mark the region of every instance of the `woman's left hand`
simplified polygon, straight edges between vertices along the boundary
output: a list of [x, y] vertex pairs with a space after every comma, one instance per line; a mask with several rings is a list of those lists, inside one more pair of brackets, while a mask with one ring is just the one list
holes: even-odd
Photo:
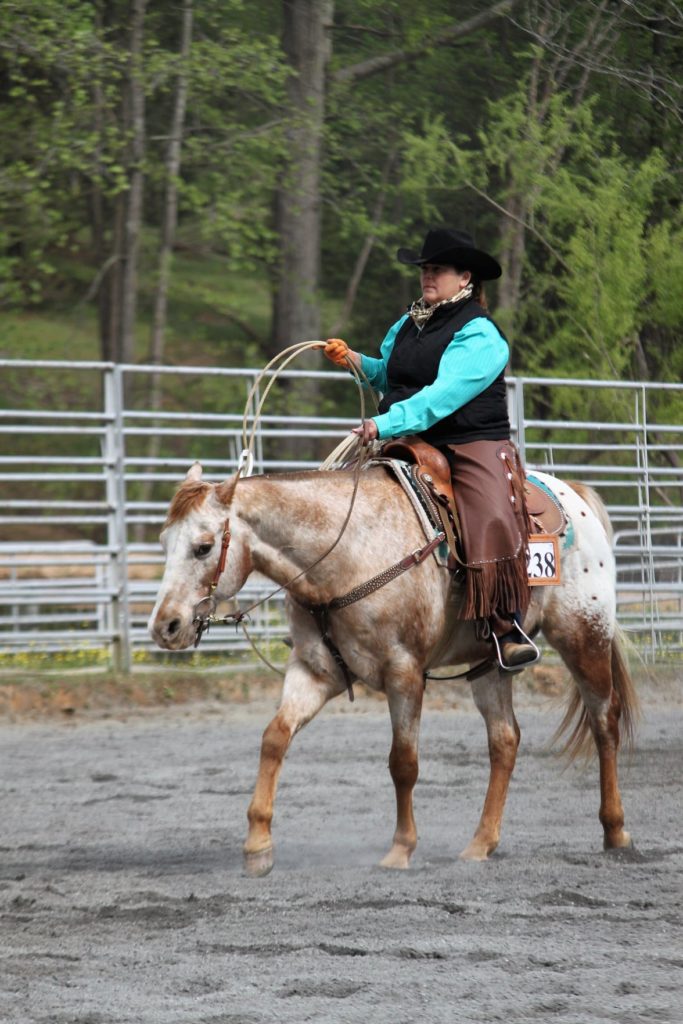
[[363, 446], [368, 445], [378, 437], [378, 429], [374, 420], [372, 419], [367, 419], [360, 425], [354, 428], [351, 432], [361, 437]]

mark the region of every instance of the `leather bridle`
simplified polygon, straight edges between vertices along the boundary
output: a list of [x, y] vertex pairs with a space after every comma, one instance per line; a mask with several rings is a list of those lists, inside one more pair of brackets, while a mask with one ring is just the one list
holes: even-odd
[[[209, 585], [209, 594], [199, 601], [194, 610], [193, 623], [196, 627], [194, 647], [197, 647], [204, 632], [208, 631], [211, 623], [216, 621], [214, 613], [217, 605], [215, 594], [220, 578], [225, 569], [231, 537], [229, 518], [226, 518], [223, 528], [219, 558], [211, 581]], [[231, 617], [238, 623], [243, 616], [242, 612]], [[207, 607], [207, 612], [198, 611], [205, 603]]]

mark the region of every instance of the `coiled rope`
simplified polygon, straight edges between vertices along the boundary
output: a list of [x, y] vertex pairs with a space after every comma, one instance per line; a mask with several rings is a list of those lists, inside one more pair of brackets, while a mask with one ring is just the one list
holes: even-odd
[[[320, 340], [309, 340], [289, 346], [276, 355], [257, 375], [247, 397], [242, 424], [242, 436], [243, 450], [239, 459], [238, 475], [249, 476], [252, 470], [255, 439], [265, 402], [275, 381], [291, 362], [306, 351], [323, 349], [326, 343]], [[269, 661], [256, 646], [244, 622], [244, 618], [253, 609], [289, 587], [297, 580], [329, 556], [339, 543], [349, 523], [357, 495], [361, 472], [371, 453], [371, 446], [364, 446], [360, 437], [352, 432], [330, 453], [319, 467], [320, 472], [338, 468], [354, 458], [354, 483], [349, 507], [339, 533], [330, 547], [312, 563], [288, 581], [246, 609], [238, 620], [250, 645], [259, 658], [273, 671], [280, 675], [285, 674]], [[359, 395], [361, 423], [366, 417], [365, 383], [377, 412], [377, 403], [375, 395], [365, 373], [346, 356], [347, 366], [355, 381]], [[252, 409], [261, 384], [267, 375], [272, 376], [252, 413]], [[252, 421], [249, 429], [250, 415]]]
[[[251, 388], [245, 404], [242, 426], [243, 455], [250, 453], [252, 457], [256, 433], [266, 399], [277, 378], [295, 358], [309, 350], [319, 350], [325, 347], [325, 342], [318, 340], [312, 340], [295, 344], [286, 348], [276, 355], [257, 375]], [[351, 434], [341, 442], [324, 461], [319, 468], [325, 470], [342, 463], [361, 445], [357, 435]], [[371, 386], [364, 372], [354, 364], [350, 358], [346, 357], [347, 366], [355, 380], [359, 395], [361, 415], [361, 421], [365, 419], [366, 405], [364, 383], [372, 397], [374, 406], [377, 412], [377, 401]], [[248, 425], [252, 404], [263, 380], [270, 373], [271, 377], [254, 412], [250, 432]]]

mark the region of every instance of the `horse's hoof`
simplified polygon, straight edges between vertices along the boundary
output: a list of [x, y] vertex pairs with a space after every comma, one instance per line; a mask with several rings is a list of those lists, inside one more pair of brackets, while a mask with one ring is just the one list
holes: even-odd
[[624, 830], [622, 830], [614, 836], [609, 838], [605, 837], [603, 844], [605, 851], [623, 849], [630, 849], [634, 846], [633, 841], [629, 833]]
[[273, 853], [273, 846], [266, 849], [252, 853], [248, 852], [244, 852], [244, 866], [246, 874], [250, 877], [262, 877], [270, 873], [272, 869], [274, 860]]
[[480, 862], [488, 860], [489, 856], [495, 849], [497, 844], [488, 844], [472, 841], [459, 855], [460, 860], [471, 862]]
[[380, 867], [393, 870], [407, 870], [409, 867], [410, 857], [413, 851], [399, 846], [394, 846], [389, 852], [379, 863]]
[[637, 849], [631, 840], [627, 845], [605, 847], [605, 855], [617, 861], [625, 863], [645, 863], [648, 858]]

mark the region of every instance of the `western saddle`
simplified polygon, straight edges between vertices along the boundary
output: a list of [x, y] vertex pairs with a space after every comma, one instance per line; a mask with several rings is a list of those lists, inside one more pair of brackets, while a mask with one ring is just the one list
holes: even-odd
[[[462, 562], [462, 553], [457, 542], [460, 535], [459, 521], [449, 462], [444, 454], [417, 436], [408, 436], [383, 443], [380, 453], [382, 457], [404, 461], [413, 467], [411, 473], [415, 485], [436, 517], [436, 524], [440, 524], [447, 538], [450, 553], [457, 562]], [[549, 534], [561, 533], [566, 525], [566, 515], [546, 489], [528, 477], [524, 482], [524, 490], [530, 534], [544, 533]]]

